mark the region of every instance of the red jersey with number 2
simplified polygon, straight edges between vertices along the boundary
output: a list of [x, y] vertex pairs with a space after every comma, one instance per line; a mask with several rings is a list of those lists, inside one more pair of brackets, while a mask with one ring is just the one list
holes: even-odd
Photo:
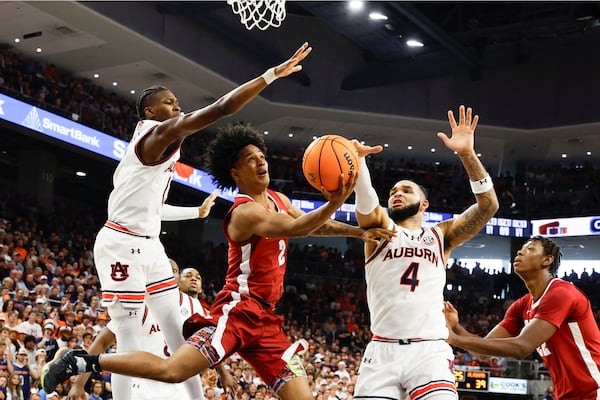
[[[240, 293], [240, 295], [249, 295], [273, 306], [278, 302], [283, 293], [284, 276], [286, 268], [288, 238], [277, 238], [253, 236], [245, 242], [237, 242], [232, 240], [227, 233], [227, 227], [230, 221], [231, 212], [241, 204], [254, 201], [252, 197], [240, 193], [235, 199], [234, 203], [225, 218], [223, 224], [223, 228], [229, 244], [228, 255], [228, 267], [225, 284], [222, 290]], [[286, 206], [276, 192], [267, 189], [268, 196], [275, 204], [278, 210], [265, 209], [269, 212], [278, 212], [287, 214]]]

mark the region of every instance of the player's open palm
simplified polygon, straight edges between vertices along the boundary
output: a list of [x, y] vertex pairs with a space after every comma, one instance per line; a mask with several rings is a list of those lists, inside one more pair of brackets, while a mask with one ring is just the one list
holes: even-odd
[[451, 330], [453, 331], [459, 323], [459, 318], [457, 309], [448, 301], [444, 301], [444, 307], [443, 312], [445, 316], [446, 322], [447, 327]]
[[288, 76], [303, 69], [299, 63], [305, 59], [309, 55], [312, 50], [312, 46], [311, 48], [306, 41], [294, 54], [291, 58], [276, 67], [274, 71], [276, 76], [279, 78]]
[[356, 150], [359, 157], [364, 157], [370, 154], [375, 154], [381, 152], [384, 148], [380, 145], [374, 146], [370, 146], [363, 144], [357, 140], [353, 138], [352, 143]]
[[199, 208], [199, 218], [206, 218], [209, 214], [211, 210], [215, 203], [215, 200], [217, 196], [218, 192], [215, 190], [204, 200], [202, 204]]
[[443, 141], [447, 148], [454, 151], [459, 155], [472, 152], [474, 148], [474, 133], [479, 119], [478, 115], [472, 116], [472, 110], [469, 106], [465, 111], [465, 106], [461, 105], [459, 108], [459, 117], [458, 124], [451, 109], [448, 112], [448, 118], [452, 132], [451, 137], [448, 137], [444, 132], [438, 132], [437, 136]]

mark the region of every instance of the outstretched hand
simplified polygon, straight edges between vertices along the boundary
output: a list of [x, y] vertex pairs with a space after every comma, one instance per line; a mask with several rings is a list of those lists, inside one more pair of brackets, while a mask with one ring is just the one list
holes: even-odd
[[377, 244], [379, 241], [384, 240], [388, 241], [392, 239], [392, 237], [396, 236], [396, 232], [387, 229], [381, 228], [373, 228], [365, 230], [359, 238], [365, 242]]
[[452, 134], [450, 138], [444, 132], [438, 132], [437, 135], [444, 143], [447, 148], [454, 151], [459, 155], [471, 152], [474, 150], [474, 133], [479, 119], [479, 115], [472, 116], [472, 110], [469, 106], [465, 111], [465, 106], [461, 105], [459, 108], [459, 118], [458, 125], [455, 119], [452, 110], [448, 110], [448, 119], [452, 130]]
[[459, 317], [457, 309], [448, 301], [444, 301], [444, 307], [443, 312], [445, 316], [447, 326], [450, 331], [454, 331], [454, 329], [458, 326], [459, 322]]
[[279, 78], [288, 76], [294, 73], [302, 70], [302, 66], [299, 63], [305, 59], [309, 55], [312, 50], [312, 46], [311, 48], [306, 41], [294, 54], [291, 58], [276, 67], [274, 71], [276, 76]]
[[215, 190], [206, 198], [198, 209], [199, 209], [199, 218], [206, 218], [209, 214], [211, 210], [215, 203], [215, 200], [219, 191]]
[[370, 154], [375, 154], [380, 152], [384, 149], [381, 145], [373, 146], [364, 145], [357, 140], [353, 138], [352, 143], [356, 150], [359, 157], [364, 157]]

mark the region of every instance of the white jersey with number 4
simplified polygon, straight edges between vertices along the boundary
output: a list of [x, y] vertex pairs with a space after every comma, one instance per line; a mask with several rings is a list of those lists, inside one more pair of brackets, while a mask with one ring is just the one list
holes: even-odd
[[160, 233], [161, 221], [161, 210], [168, 193], [176, 162], [180, 156], [180, 147], [174, 148], [160, 162], [145, 164], [137, 153], [137, 145], [142, 138], [147, 135], [161, 123], [158, 121], [144, 120], [137, 123], [132, 139], [127, 148], [123, 157], [113, 175], [113, 188], [108, 201], [108, 220], [125, 228], [132, 233], [143, 236], [157, 237]]
[[367, 300], [370, 313], [372, 335], [393, 339], [444, 339], [448, 336], [443, 309], [443, 293], [446, 282], [446, 271], [443, 253], [443, 236], [438, 227], [424, 228], [414, 231], [409, 231], [391, 222], [389, 229], [395, 230], [398, 234], [390, 240], [382, 243], [366, 261], [365, 270], [367, 286]]

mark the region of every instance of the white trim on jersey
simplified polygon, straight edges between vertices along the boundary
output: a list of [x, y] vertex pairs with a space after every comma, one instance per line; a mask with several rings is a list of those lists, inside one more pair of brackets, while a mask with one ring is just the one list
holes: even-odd
[[241, 261], [239, 267], [242, 273], [238, 275], [237, 280], [239, 287], [239, 293], [249, 295], [250, 293], [248, 282], [249, 277], [252, 271], [251, 270], [250, 264], [252, 247], [252, 243], [247, 243], [241, 247]]
[[600, 388], [600, 371], [589, 350], [586, 344], [579, 326], [578, 322], [570, 322], [567, 324], [570, 330], [573, 337], [574, 342], [591, 376], [595, 381]]

